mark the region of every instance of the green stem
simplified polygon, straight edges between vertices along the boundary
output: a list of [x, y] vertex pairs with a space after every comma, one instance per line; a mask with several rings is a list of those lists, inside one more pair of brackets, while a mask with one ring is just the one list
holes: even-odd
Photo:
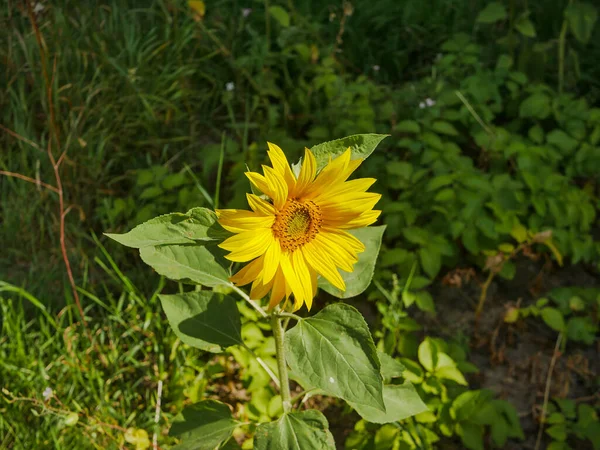
[[559, 39], [559, 75], [558, 73], [559, 81], [559, 87], [558, 85], [559, 94], [562, 94], [564, 86], [564, 66], [565, 52], [566, 36], [568, 28], [568, 24], [566, 18], [563, 23]]
[[280, 320], [282, 319], [272, 314], [271, 321], [274, 335], [276, 350], [276, 355], [278, 367], [280, 384], [280, 393], [282, 400], [284, 413], [291, 411], [292, 406], [291, 397], [287, 367], [284, 352], [284, 331]]
[[262, 318], [264, 318], [268, 317], [268, 314], [253, 300], [242, 290], [233, 284], [231, 284], [228, 286], [236, 292], [251, 306], [260, 314]]

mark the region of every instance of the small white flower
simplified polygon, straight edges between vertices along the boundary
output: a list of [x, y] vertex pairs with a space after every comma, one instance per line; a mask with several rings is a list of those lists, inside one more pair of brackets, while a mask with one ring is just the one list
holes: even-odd
[[380, 66], [378, 65], [374, 65], [373, 68], [374, 71], [378, 72], [380, 70]]
[[234, 90], [235, 88], [235, 84], [232, 82], [227, 82], [225, 88], [226, 86], [226, 90], [230, 92]]
[[426, 106], [424, 102], [420, 102], [419, 104], [419, 108], [422, 109], [424, 109]]
[[436, 102], [430, 98], [427, 98], [425, 101], [426, 105], [429, 107], [435, 106]]
[[46, 387], [42, 394], [45, 401], [48, 401], [53, 395], [53, 391], [50, 387]]
[[248, 17], [251, 13], [252, 12], [252, 8], [243, 8], [242, 10], [242, 14], [244, 18]]
[[33, 9], [33, 13], [36, 14], [40, 13], [41, 12], [45, 9], [44, 5], [42, 3], [38, 2], [39, 3], [36, 3]]

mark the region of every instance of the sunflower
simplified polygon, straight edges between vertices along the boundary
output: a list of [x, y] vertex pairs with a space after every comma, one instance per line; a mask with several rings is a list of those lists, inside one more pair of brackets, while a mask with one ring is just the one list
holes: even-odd
[[315, 155], [307, 148], [297, 177], [293, 172], [281, 148], [269, 142], [268, 155], [273, 167], [263, 165], [263, 175], [252, 171], [246, 174], [253, 186], [264, 194], [263, 198], [253, 194], [246, 194], [251, 210], [217, 210], [219, 224], [234, 234], [219, 245], [229, 253], [226, 258], [233, 262], [248, 263], [230, 279], [237, 285], [242, 286], [252, 283], [250, 298], [260, 300], [270, 292], [269, 310], [293, 295], [293, 311], [297, 310], [305, 303], [310, 311], [317, 289], [317, 275], [322, 276], [341, 291], [345, 291], [345, 283], [338, 269], [351, 273], [359, 253], [365, 250], [364, 244], [346, 230], [368, 226], [376, 221], [382, 211], [372, 210], [380, 198], [380, 194], [366, 192], [376, 180], [372, 178], [346, 180], [361, 165], [362, 159], [351, 160], [351, 148], [331, 161], [318, 174]]

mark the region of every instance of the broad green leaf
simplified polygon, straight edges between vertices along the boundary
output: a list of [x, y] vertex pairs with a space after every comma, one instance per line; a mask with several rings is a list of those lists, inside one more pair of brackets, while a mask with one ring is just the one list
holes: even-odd
[[389, 381], [394, 378], [402, 377], [403, 372], [406, 370], [404, 365], [399, 361], [395, 359], [386, 353], [378, 351], [377, 354], [380, 361], [381, 367], [380, 371], [384, 381], [384, 383]]
[[104, 233], [110, 238], [128, 247], [137, 248], [171, 244], [192, 244], [198, 241], [211, 241], [223, 239], [228, 236], [227, 232], [221, 228], [217, 221], [215, 213], [208, 209], [199, 207], [192, 209], [186, 213], [173, 213], [159, 216], [137, 226], [125, 234]]
[[546, 429], [546, 433], [554, 439], [560, 441], [565, 441], [567, 438], [567, 433], [566, 424], [556, 424]]
[[[211, 287], [229, 283], [228, 279], [229, 275], [222, 265], [217, 262], [214, 254], [209, 251], [209, 247], [201, 245], [166, 245], [168, 246], [148, 247], [142, 247], [140, 250], [140, 255], [143, 261], [154, 269], [159, 274], [176, 281], [187, 281]], [[210, 247], [210, 249], [216, 252], [219, 250], [215, 247]]]
[[477, 425], [473, 423], [469, 422], [464, 422], [457, 425], [457, 433], [460, 437], [465, 447], [470, 450], [484, 450], [483, 439], [484, 430], [483, 426]]
[[535, 26], [528, 17], [530, 13], [525, 13], [517, 20], [515, 24], [515, 28], [524, 36], [532, 38], [536, 37], [536, 33]]
[[375, 149], [380, 142], [389, 135], [371, 134], [359, 134], [319, 144], [311, 148], [317, 162], [317, 169], [320, 170], [328, 163], [330, 158], [334, 159], [344, 153], [350, 146], [352, 153], [352, 159], [366, 159]]
[[456, 398], [454, 400], [450, 409], [450, 414], [452, 418], [458, 421], [465, 421], [469, 419], [479, 411], [482, 405], [486, 404], [490, 399], [491, 395], [489, 391], [481, 390], [470, 390], [461, 394]]
[[544, 119], [550, 115], [551, 111], [551, 100], [549, 96], [543, 93], [538, 92], [533, 94], [527, 98], [521, 103], [519, 113], [521, 117], [526, 118], [531, 117], [540, 119]]
[[441, 268], [441, 256], [435, 247], [431, 246], [421, 247], [418, 252], [423, 270], [425, 271], [430, 278], [435, 278], [439, 272]]
[[418, 122], [411, 120], [405, 120], [398, 123], [398, 124], [394, 126], [394, 131], [399, 132], [412, 133], [416, 134], [420, 133], [421, 129], [421, 128]]
[[214, 400], [207, 400], [187, 407], [176, 417], [169, 432], [170, 436], [175, 436], [181, 438], [183, 442], [175, 447], [174, 450], [213, 450], [228, 439], [229, 439], [233, 430], [240, 424], [232, 418], [231, 411], [227, 405]]
[[562, 332], [566, 329], [564, 320], [563, 316], [558, 309], [550, 307], [546, 307], [542, 309], [541, 314], [542, 318], [547, 325], [555, 331]]
[[430, 338], [426, 338], [419, 346], [418, 351], [418, 358], [421, 365], [429, 372], [433, 372], [437, 366], [438, 360], [438, 351], [437, 347]]
[[257, 427], [254, 439], [254, 450], [278, 450], [282, 449], [291, 450], [303, 450], [310, 449], [335, 450], [335, 445], [333, 437], [329, 429], [329, 425], [324, 415], [319, 411], [311, 409], [300, 412], [293, 412], [284, 414], [280, 419], [274, 422], [261, 424]]
[[382, 393], [383, 385], [379, 361], [374, 343], [364, 318], [356, 309], [349, 305], [338, 303], [326, 307], [314, 316], [299, 320], [295, 326], [285, 334], [285, 343], [286, 357], [292, 371], [303, 376], [311, 386], [321, 389], [326, 393], [356, 404], [364, 405], [384, 411]]
[[376, 262], [386, 226], [367, 227], [348, 231], [361, 241], [365, 245], [366, 249], [363, 253], [358, 254], [358, 261], [353, 267], [353, 272], [349, 272], [341, 271], [340, 273], [346, 284], [346, 290], [343, 292], [336, 288], [323, 278], [319, 279], [319, 287], [330, 294], [340, 298], [350, 298], [358, 295], [364, 292], [370, 284], [373, 276]]
[[571, 2], [567, 7], [564, 14], [568, 21], [571, 31], [578, 41], [585, 44], [591, 39], [593, 28], [598, 17], [598, 12], [596, 8], [589, 3], [576, 1], [578, 2]]
[[476, 21], [479, 23], [491, 24], [505, 19], [507, 18], [507, 13], [506, 9], [502, 3], [498, 2], [491, 2], [481, 11], [477, 17]]
[[432, 126], [433, 131], [437, 132], [438, 133], [452, 136], [456, 136], [459, 134], [455, 127], [450, 123], [445, 121], [435, 121]]
[[389, 423], [399, 421], [429, 410], [421, 399], [410, 381], [406, 381], [401, 385], [385, 385], [383, 389], [383, 396], [386, 410], [383, 412], [378, 409], [368, 406], [348, 402], [365, 420], [375, 423]]
[[548, 143], [554, 145], [561, 150], [563, 154], [570, 154], [576, 149], [579, 144], [579, 142], [560, 129], [556, 129], [548, 133], [546, 138]]
[[185, 343], [193, 347], [212, 352], [221, 352], [225, 348], [235, 345], [242, 344], [240, 315], [234, 299], [228, 296], [209, 291], [197, 291], [183, 294], [167, 295], [159, 295], [161, 302], [169, 323], [177, 336]]
[[280, 6], [276, 5], [269, 7], [269, 13], [281, 26], [286, 28], [290, 26], [290, 18], [289, 14], [285, 9]]

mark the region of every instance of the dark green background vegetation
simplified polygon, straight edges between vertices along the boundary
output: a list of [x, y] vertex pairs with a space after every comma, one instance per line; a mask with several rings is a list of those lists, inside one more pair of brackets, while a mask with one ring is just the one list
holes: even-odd
[[[121, 232], [159, 214], [202, 206], [243, 207], [248, 184], [242, 172], [266, 162], [266, 140], [279, 144], [294, 161], [306, 146], [356, 133], [390, 133], [361, 170], [361, 175], [377, 177], [386, 232], [373, 285], [365, 295], [351, 300], [366, 316], [382, 351], [402, 360], [432, 413], [392, 425], [365, 424], [352, 410], [313, 397], [311, 405], [325, 411], [340, 448], [372, 449], [413, 448], [599, 448], [598, 310], [600, 306], [600, 26], [595, 22], [600, 8], [575, 0], [485, 0], [207, 1], [204, 17], [180, 0], [31, 2], [11, 0], [0, 5], [0, 366], [0, 448], [135, 448], [133, 429], [157, 434], [162, 449], [175, 442], [165, 434], [182, 405], [204, 398], [217, 398], [235, 405], [238, 419], [266, 420], [276, 416], [275, 391], [259, 367], [244, 353], [213, 357], [182, 345], [168, 328], [155, 294], [179, 289], [151, 273], [132, 252], [105, 239], [102, 231]], [[57, 159], [65, 152], [59, 170], [65, 197], [65, 245], [88, 324], [82, 326], [63, 261], [58, 196], [48, 188], [13, 177], [16, 173], [57, 186], [47, 147]], [[253, 313], [242, 307], [245, 337], [257, 354], [273, 358], [271, 339], [254, 321]], [[451, 358], [453, 370], [438, 371], [425, 352]], [[158, 380], [164, 381], [161, 421], [154, 423]], [[333, 299], [321, 293], [315, 305], [320, 308]], [[49, 386], [55, 396], [45, 400], [43, 392]]]

